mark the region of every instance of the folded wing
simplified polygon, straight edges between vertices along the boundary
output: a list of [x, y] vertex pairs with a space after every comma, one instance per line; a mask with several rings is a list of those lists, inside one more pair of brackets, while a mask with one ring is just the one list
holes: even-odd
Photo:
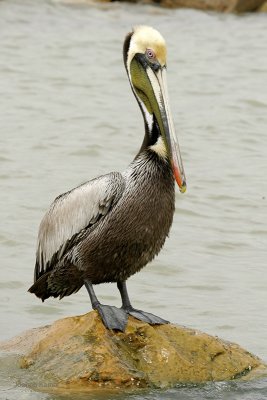
[[90, 181], [72, 190], [57, 197], [54, 201], [42, 220], [40, 225], [38, 237], [34, 281], [38, 279], [45, 273], [53, 269], [53, 268], [75, 243], [80, 235], [88, 228], [94, 229], [105, 216], [106, 216], [119, 200], [124, 190], [125, 184], [124, 179], [120, 173], [114, 172]]

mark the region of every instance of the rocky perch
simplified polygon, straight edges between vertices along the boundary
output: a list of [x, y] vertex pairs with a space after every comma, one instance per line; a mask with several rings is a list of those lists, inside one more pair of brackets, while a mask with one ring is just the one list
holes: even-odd
[[[262, 12], [267, 12], [267, 0], [97, 0], [100, 2], [115, 2], [113, 1], [126, 2], [148, 4], [156, 4], [164, 7], [171, 8], [188, 8], [220, 12], [232, 13], [236, 13], [253, 12], [257, 11]], [[91, 4], [93, 0], [53, 0], [55, 1], [70, 4]]]
[[103, 325], [96, 311], [84, 315], [61, 319], [49, 326], [33, 329], [7, 342], [0, 344], [1, 357], [13, 357], [14, 368], [13, 376], [19, 384], [39, 390], [71, 390], [85, 391], [100, 387], [107, 389], [119, 388], [154, 387], [166, 388], [182, 383], [195, 383], [238, 379], [244, 377], [248, 379], [267, 375], [267, 367], [261, 360], [235, 344], [227, 342], [199, 331], [171, 324], [158, 326], [151, 326], [130, 317], [125, 333], [112, 331], [108, 331]]
[[[263, 6], [267, 1], [265, 0], [142, 0], [140, 1], [147, 2], [157, 3], [163, 6], [173, 8], [192, 8], [196, 9], [223, 12], [243, 13], [245, 12], [264, 11]], [[141, 0], [127, 0], [126, 1], [138, 2]]]

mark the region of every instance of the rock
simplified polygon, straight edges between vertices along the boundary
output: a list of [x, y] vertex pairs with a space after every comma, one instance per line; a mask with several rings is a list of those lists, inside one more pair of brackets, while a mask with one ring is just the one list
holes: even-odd
[[240, 13], [247, 12], [251, 12], [255, 11], [261, 7], [265, 0], [233, 0], [235, 1], [231, 1], [227, 10], [227, 11], [232, 12]]
[[261, 7], [266, 0], [154, 0], [154, 2], [158, 2], [162, 5], [167, 7], [180, 8], [191, 8], [204, 10], [208, 10], [220, 12], [233, 12], [240, 13], [254, 11]]
[[[119, 0], [117, 1], [126, 2], [148, 4], [156, 4], [160, 5], [164, 7], [173, 8], [189, 8], [203, 10], [207, 10], [221, 12], [233, 12], [240, 13], [254, 11], [258, 10], [263, 5], [266, 0]], [[92, 0], [51, 0], [56, 3], [79, 4], [92, 4]], [[111, 2], [115, 0], [97, 0], [100, 2]]]
[[215, 11], [224, 12], [229, 9], [229, 4], [233, 2], [230, 0], [158, 0], [158, 2], [162, 5], [166, 7], [175, 8], [188, 8], [204, 10], [208, 10]]
[[267, 12], [267, 1], [265, 1], [259, 9], [258, 11], [261, 12]]
[[200, 10], [208, 10], [225, 11], [228, 5], [229, 1], [230, 0], [155, 0], [151, 2], [156, 2], [165, 7], [176, 8], [194, 8]]
[[15, 379], [22, 385], [41, 390], [88, 390], [98, 387], [106, 388], [149, 387], [170, 387], [180, 383], [194, 383], [237, 379], [243, 377], [249, 379], [259, 375], [267, 375], [267, 369], [262, 361], [237, 345], [216, 338], [199, 331], [171, 324], [167, 325], [151, 326], [130, 317], [125, 333], [112, 331], [108, 331], [103, 325], [96, 311], [84, 315], [61, 319], [49, 326], [28, 331], [22, 335], [0, 345], [0, 350], [5, 353], [5, 358], [9, 354], [15, 353], [20, 355]]

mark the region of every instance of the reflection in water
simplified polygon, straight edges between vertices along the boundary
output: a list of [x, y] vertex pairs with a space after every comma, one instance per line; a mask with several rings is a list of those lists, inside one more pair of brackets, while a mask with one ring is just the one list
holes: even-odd
[[[179, 137], [188, 183], [188, 193], [182, 197], [177, 191], [177, 209], [171, 235], [159, 257], [139, 274], [130, 279], [129, 287], [134, 305], [163, 316], [171, 321], [203, 330], [237, 342], [266, 360], [266, 245], [267, 233], [266, 222], [267, 208], [266, 153], [267, 97], [264, 83], [266, 79], [266, 15], [247, 15], [241, 16], [209, 14], [192, 10], [168, 10], [147, 6], [137, 6], [113, 3], [96, 6], [66, 6], [57, 2], [28, 0], [24, 2], [10, 0], [0, 2], [1, 56], [0, 60], [1, 110], [0, 158], [1, 274], [0, 308], [1, 318], [0, 339], [8, 338], [27, 328], [46, 324], [58, 318], [88, 312], [90, 306], [85, 289], [61, 302], [51, 299], [43, 304], [26, 292], [32, 281], [38, 225], [45, 209], [57, 195], [100, 174], [115, 170], [123, 171], [136, 153], [143, 139], [143, 122], [131, 92], [122, 63], [122, 40], [133, 25], [141, 23], [151, 24], [161, 31], [168, 44], [168, 80], [174, 120]], [[254, 398], [261, 394], [262, 387], [231, 384], [220, 384], [167, 392], [163, 398], [177, 398], [177, 392], [185, 399], [219, 398], [231, 392], [236, 400], [245, 390]], [[101, 300], [120, 305], [115, 285], [101, 285], [95, 289]], [[20, 389], [12, 389], [12, 398], [20, 398]], [[160, 398], [160, 394], [150, 392], [146, 398]], [[40, 394], [40, 399], [53, 397]], [[38, 398], [28, 393], [26, 398]]]

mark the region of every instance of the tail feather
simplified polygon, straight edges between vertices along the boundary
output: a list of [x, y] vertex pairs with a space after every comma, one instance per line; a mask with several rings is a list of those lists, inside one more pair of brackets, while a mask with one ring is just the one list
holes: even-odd
[[29, 292], [34, 294], [43, 301], [49, 297], [62, 298], [76, 292], [83, 286], [84, 282], [81, 274], [76, 267], [72, 265], [68, 265], [67, 270], [63, 269], [48, 271], [41, 275], [28, 290]]
[[[28, 290], [28, 292], [33, 293], [39, 298], [43, 299], [41, 300], [43, 301], [48, 298], [52, 295], [48, 287], [48, 283], [47, 281], [49, 276], [51, 272], [49, 271], [42, 275]], [[53, 296], [56, 297], [58, 296]]]

